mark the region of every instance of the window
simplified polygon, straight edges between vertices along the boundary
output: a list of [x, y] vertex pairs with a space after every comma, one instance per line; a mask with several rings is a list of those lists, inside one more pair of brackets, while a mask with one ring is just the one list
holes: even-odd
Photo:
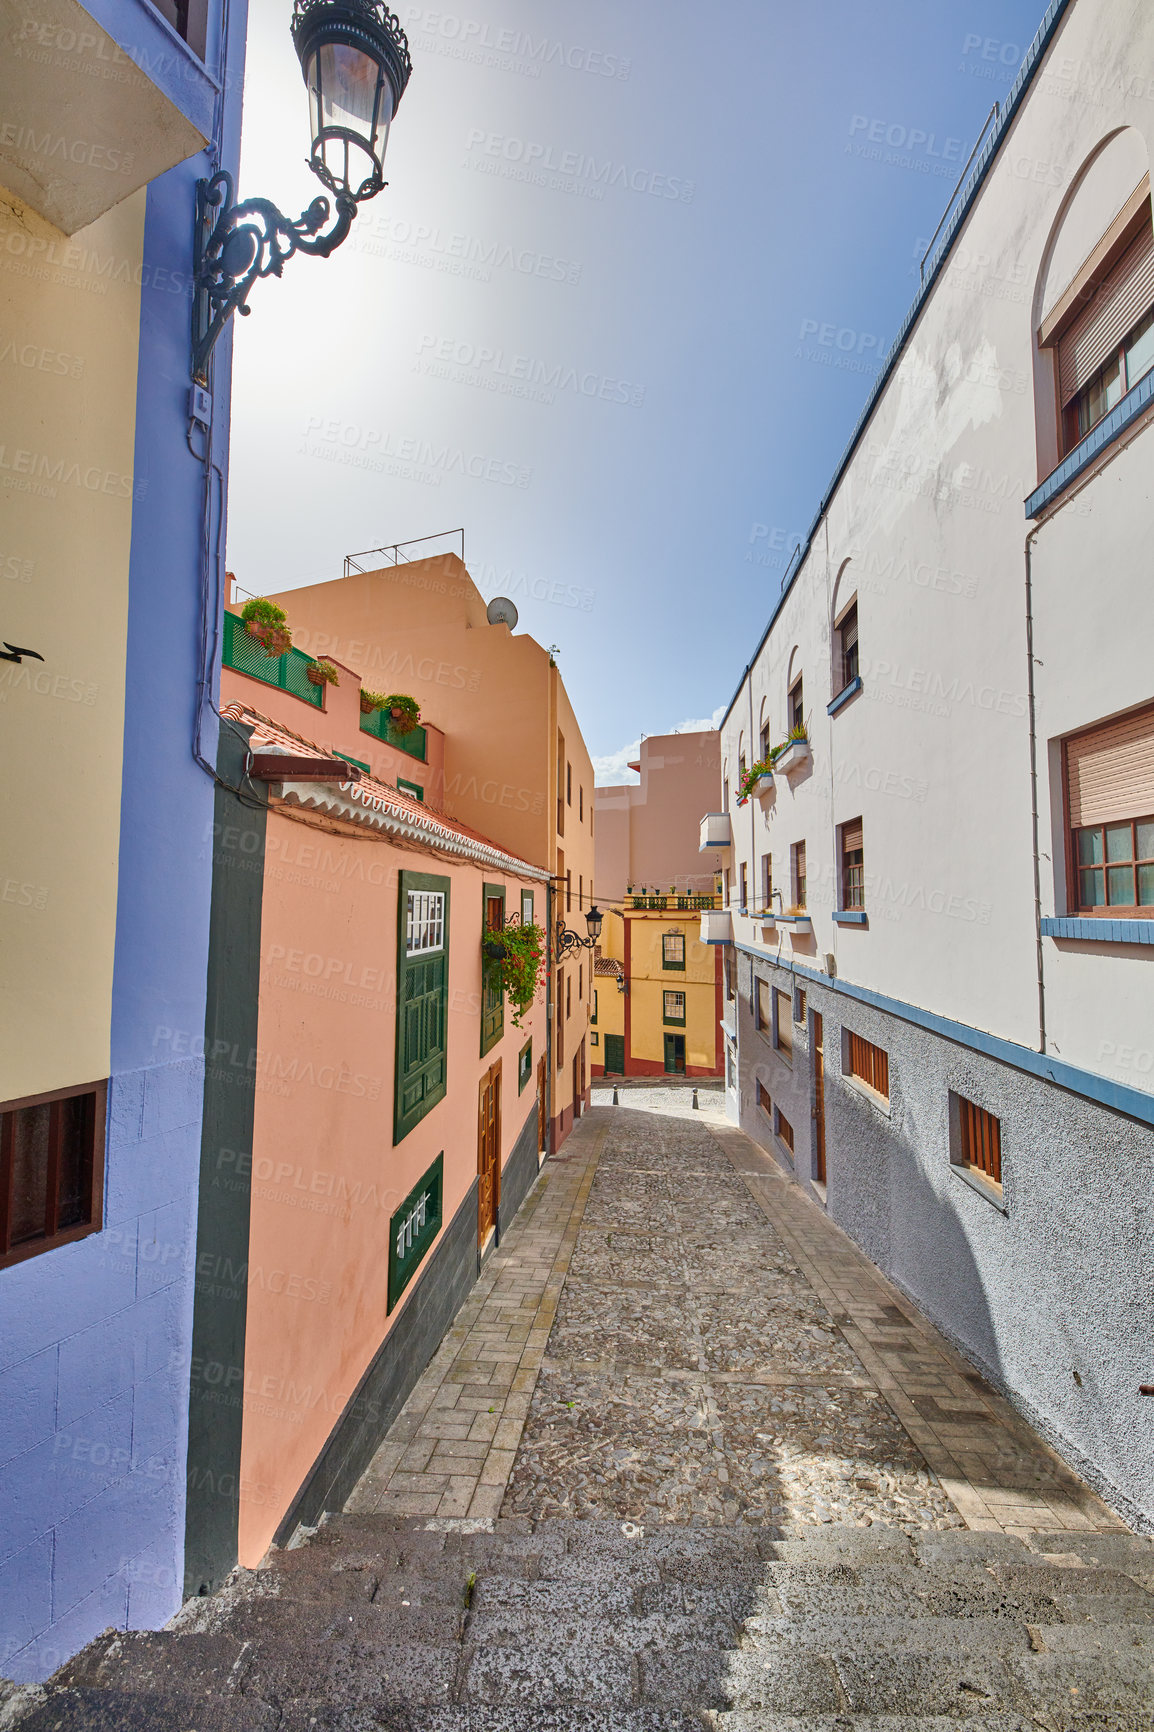
[[788, 701], [788, 718], [790, 730], [804, 726], [803, 678], [799, 676], [790, 689]]
[[863, 824], [860, 818], [841, 826], [841, 906], [844, 911], [864, 910], [864, 865]]
[[567, 869], [565, 875], [566, 912], [572, 912], [572, 884], [571, 880], [572, 876], [571, 871]]
[[[482, 1057], [502, 1038], [504, 1030], [504, 995], [499, 984], [499, 975], [494, 967], [483, 963], [482, 976], [481, 1040], [480, 1050]], [[487, 933], [501, 934], [505, 925], [505, 887], [486, 883], [483, 888], [484, 928]]]
[[772, 1104], [770, 1095], [760, 1081], [757, 1086], [757, 1098], [760, 1109], [772, 1120]]
[[686, 960], [685, 935], [679, 931], [671, 931], [662, 934], [662, 965], [664, 970], [685, 970]]
[[774, 1116], [774, 1127], [776, 1136], [781, 1141], [792, 1158], [794, 1151], [794, 1133], [792, 1125], [779, 1109], [775, 1109]]
[[804, 1026], [806, 1018], [806, 994], [804, 990], [799, 988], [795, 993], [794, 1004], [794, 1021]]
[[727, 776], [723, 781], [723, 800], [722, 804], [724, 813], [729, 813], [729, 781]]
[[566, 767], [566, 802], [570, 807], [572, 804], [572, 770], [571, 763], [567, 762]]
[[792, 1062], [792, 994], [774, 989], [775, 1032], [774, 1045], [788, 1062]]
[[725, 996], [727, 1001], [731, 1001], [735, 998], [733, 960], [730, 948], [725, 949], [723, 961], [723, 965]]
[[663, 990], [663, 1021], [668, 1024], [685, 1025], [685, 1014], [686, 994], [682, 991]]
[[763, 908], [768, 913], [773, 913], [773, 890], [772, 857], [769, 853], [762, 856], [762, 890]]
[[397, 784], [398, 789], [408, 792], [418, 801], [424, 803], [424, 787], [402, 778], [397, 778]]
[[590, 1035], [590, 1041], [591, 1047], [599, 1047], [600, 1041], [599, 1032], [595, 1030], [591, 1030]]
[[731, 872], [727, 866], [724, 870], [724, 901], [727, 908], [731, 906], [732, 900], [732, 895]]
[[1001, 1137], [999, 1119], [966, 1098], [951, 1094], [951, 1158], [954, 1164], [974, 1173], [1000, 1191], [1002, 1187]]
[[1070, 828], [1069, 907], [1084, 915], [1101, 917], [1154, 918], [1154, 705], [1143, 710], [1079, 734], [1065, 743], [1067, 817]]
[[861, 1082], [888, 1101], [890, 1088], [889, 1079], [888, 1054], [884, 1050], [847, 1029], [847, 1073]]
[[522, 1093], [531, 1079], [533, 1070], [532, 1051], [532, 1038], [521, 1049], [518, 1056], [518, 1094]]
[[579, 785], [579, 821], [583, 823], [583, 785]]
[[205, 56], [207, 35], [207, 0], [150, 0], [153, 6], [203, 61]]
[[747, 772], [747, 762], [745, 753], [743, 750], [739, 755], [739, 784], [744, 783]]
[[566, 760], [564, 735], [558, 730], [557, 741], [557, 831], [559, 835], [564, 836], [564, 813], [565, 809], [564, 794], [564, 777]]
[[759, 746], [759, 761], [763, 763], [768, 761], [771, 748], [769, 723], [767, 722], [761, 727]]
[[557, 872], [558, 890], [557, 913], [561, 912], [564, 896], [564, 888], [567, 876], [564, 851], [558, 848], [557, 855]]
[[1154, 365], [1154, 235], [1148, 214], [1142, 228], [1088, 298], [1075, 303], [1076, 310], [1056, 342], [1063, 450], [1067, 452], [1080, 442]]
[[449, 878], [405, 871], [400, 877], [395, 1087], [394, 1102], [394, 1141], [399, 1143], [447, 1093], [447, 1000], [450, 882]]
[[561, 1013], [561, 1006], [565, 996], [566, 980], [563, 973], [559, 973], [557, 983], [556, 1041], [557, 1049], [557, 1063], [559, 1067], [564, 1061], [564, 1019]]
[[571, 1018], [571, 974], [565, 978], [565, 989], [566, 1019]]
[[592, 995], [592, 1012], [590, 1020], [592, 1024], [596, 1024], [598, 1020], [598, 989], [594, 988]]
[[47, 1096], [34, 1097], [0, 1106], [0, 1268], [101, 1230], [102, 1221], [104, 1128], [107, 1085], [101, 1081]]
[[772, 1039], [772, 1002], [770, 983], [758, 977], [755, 983], [755, 1022], [758, 1029], [769, 1033]]
[[807, 906], [806, 863], [806, 844], [802, 840], [791, 847], [791, 869], [793, 908], [795, 912], [804, 912]]
[[579, 985], [578, 996], [580, 1002], [584, 997], [583, 980], [583, 963], [579, 965]]
[[583, 907], [583, 874], [579, 874], [578, 906], [579, 913]]
[[838, 691], [843, 690], [859, 676], [858, 626], [858, 609], [856, 598], [844, 612], [835, 629], [835, 647], [837, 662], [835, 677]]
[[521, 922], [523, 926], [534, 924], [534, 892], [522, 890], [521, 895]]
[[739, 870], [740, 876], [740, 910], [745, 911], [748, 907], [747, 863], [743, 860], [740, 864]]

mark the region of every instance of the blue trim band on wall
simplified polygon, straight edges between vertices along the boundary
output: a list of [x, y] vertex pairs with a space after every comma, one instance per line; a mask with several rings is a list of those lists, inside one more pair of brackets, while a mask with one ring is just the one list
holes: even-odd
[[1063, 917], [1044, 917], [1041, 922], [1042, 934], [1050, 937], [1093, 941], [1098, 943], [1154, 945], [1154, 920], [1145, 919], [1131, 920], [1116, 920], [1097, 918]]
[[856, 986], [793, 962], [782, 962], [776, 955], [758, 951], [743, 943], [735, 946], [750, 957], [801, 974], [834, 992], [881, 1010], [1092, 1101], [1154, 1126], [1154, 1095], [1102, 1077], [1013, 1042], [862, 987]]
[[863, 689], [862, 677], [858, 675], [826, 706], [826, 713], [831, 716], [835, 714], [854, 696]]
[[1026, 519], [1034, 519], [1116, 439], [1132, 425], [1154, 401], [1154, 371], [1150, 371], [1067, 456], [1025, 502]]
[[867, 926], [869, 920], [865, 910], [838, 910], [833, 912], [832, 919], [837, 925], [846, 925]]

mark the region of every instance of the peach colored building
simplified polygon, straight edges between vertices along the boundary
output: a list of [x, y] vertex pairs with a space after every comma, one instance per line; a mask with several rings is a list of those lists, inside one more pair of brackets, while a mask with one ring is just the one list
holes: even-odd
[[239, 1414], [241, 1433], [236, 1552], [243, 1565], [343, 1501], [471, 1287], [485, 1257], [536, 1177], [545, 1140], [548, 1036], [544, 990], [516, 1028], [510, 1008], [483, 978], [482, 937], [513, 915], [544, 924], [550, 873], [428, 804], [403, 784], [440, 777], [451, 731], [428, 724], [401, 749], [364, 732], [358, 671], [341, 662], [339, 686], [312, 687], [301, 652], [254, 662], [240, 621], [226, 626], [221, 775], [241, 796], [221, 790], [214, 854], [214, 925], [209, 998], [253, 1001], [251, 1045], [215, 1040], [209, 1050], [210, 1181], [239, 1217], [247, 1202], [246, 1243], [218, 1267], [197, 1267], [234, 1313], [235, 1345], [218, 1366], [194, 1359], [194, 1377], [217, 1387], [226, 1417]]
[[[594, 894], [594, 780], [592, 764], [559, 670], [546, 650], [531, 637], [487, 620], [486, 604], [460, 557], [449, 554], [359, 572], [271, 597], [286, 610], [299, 649], [356, 667], [367, 688], [412, 695], [444, 730], [443, 810], [521, 857], [547, 865], [554, 882], [553, 924], [564, 920], [584, 937]], [[547, 1010], [554, 1028], [549, 1110], [551, 1149], [557, 1149], [588, 1102], [593, 953], [585, 950], [552, 969]]]
[[700, 942], [701, 909], [713, 906], [715, 883], [712, 860], [699, 852], [699, 801], [714, 798], [720, 775], [719, 734], [711, 731], [653, 736], [643, 740], [638, 760], [629, 766], [640, 774], [640, 784], [596, 789], [597, 886], [608, 907], [600, 945], [593, 1034], [594, 1074], [714, 1076], [722, 1073], [721, 964], [715, 952]]

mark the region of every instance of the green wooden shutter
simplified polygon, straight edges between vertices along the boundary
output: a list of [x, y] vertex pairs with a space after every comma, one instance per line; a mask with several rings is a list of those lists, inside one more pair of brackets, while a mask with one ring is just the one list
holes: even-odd
[[398, 981], [396, 1027], [396, 1069], [394, 1099], [394, 1143], [399, 1143], [427, 1112], [445, 1096], [447, 1089], [447, 1007], [450, 879], [416, 872], [402, 872], [398, 908]]
[[[504, 1025], [504, 994], [494, 983], [495, 973], [482, 959], [482, 973], [481, 1057], [485, 1055], [502, 1038]], [[482, 942], [488, 927], [487, 916], [490, 899], [499, 900], [501, 907], [501, 927], [503, 931], [505, 918], [505, 886], [485, 883], [483, 887], [482, 918]]]

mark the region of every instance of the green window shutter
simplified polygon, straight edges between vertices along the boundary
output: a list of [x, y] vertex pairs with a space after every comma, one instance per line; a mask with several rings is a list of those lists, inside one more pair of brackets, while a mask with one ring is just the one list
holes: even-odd
[[401, 873], [398, 913], [398, 980], [396, 1026], [396, 1068], [394, 1102], [394, 1143], [398, 1143], [447, 1093], [447, 1006], [450, 880], [446, 877], [405, 871]]
[[[494, 973], [482, 958], [481, 1056], [486, 1055], [502, 1037], [504, 1028], [504, 994], [496, 985]], [[500, 925], [503, 930], [505, 919], [505, 886], [486, 883], [483, 887], [482, 920], [483, 937], [489, 925], [488, 918], [490, 901], [500, 900]]]
[[398, 777], [396, 784], [399, 790], [406, 791], [423, 803], [424, 799], [424, 791], [423, 787], [413, 782]]

